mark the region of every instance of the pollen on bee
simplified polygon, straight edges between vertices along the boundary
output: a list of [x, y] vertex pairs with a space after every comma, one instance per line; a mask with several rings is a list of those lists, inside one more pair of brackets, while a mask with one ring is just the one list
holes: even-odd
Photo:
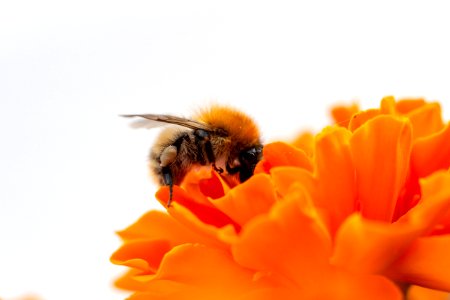
[[171, 145], [171, 146], [166, 147], [162, 152], [160, 156], [160, 166], [163, 167], [167, 166], [174, 162], [176, 158], [177, 154], [177, 149], [175, 146]]

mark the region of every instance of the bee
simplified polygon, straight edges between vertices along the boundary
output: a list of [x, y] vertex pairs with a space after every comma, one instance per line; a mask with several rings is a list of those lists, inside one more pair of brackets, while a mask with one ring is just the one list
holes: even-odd
[[238, 178], [241, 183], [252, 177], [256, 165], [262, 158], [262, 144], [258, 127], [250, 117], [242, 112], [227, 106], [215, 105], [201, 111], [191, 119], [169, 115], [151, 114], [122, 115], [128, 118], [141, 118], [132, 125], [139, 127], [153, 128], [162, 124], [170, 124], [174, 125], [163, 129], [154, 145], [151, 149], [149, 157], [151, 170], [160, 185], [169, 186], [169, 199], [167, 204], [168, 208], [172, 200], [173, 190], [173, 185], [180, 185], [188, 171], [197, 164], [203, 166], [210, 165], [219, 174], [234, 176]]

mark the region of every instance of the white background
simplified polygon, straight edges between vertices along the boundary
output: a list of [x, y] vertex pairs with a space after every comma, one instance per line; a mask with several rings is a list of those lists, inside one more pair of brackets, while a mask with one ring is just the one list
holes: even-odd
[[117, 116], [124, 113], [168, 113], [189, 116], [190, 112], [213, 100], [232, 105], [250, 113], [260, 125], [266, 141], [291, 137], [303, 128], [318, 129], [329, 122], [328, 109], [332, 103], [359, 101], [364, 108], [377, 105], [382, 96], [422, 96], [443, 103], [447, 119], [450, 106], [450, 20], [445, 2], [383, 1], [271, 1], [113, 1], [89, 0], [67, 1], [0, 1], [0, 296], [8, 300], [27, 293], [34, 293], [47, 300], [72, 299], [123, 299], [126, 295], [113, 290], [111, 282], [123, 268], [109, 264], [109, 256], [120, 244], [113, 232], [133, 222], [147, 210], [159, 207], [153, 198], [155, 188], [149, 179], [146, 165], [147, 153], [156, 132], [130, 129], [127, 121]]

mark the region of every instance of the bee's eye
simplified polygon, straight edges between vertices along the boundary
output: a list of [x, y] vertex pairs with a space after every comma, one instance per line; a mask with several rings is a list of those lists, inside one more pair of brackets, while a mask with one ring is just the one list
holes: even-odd
[[243, 151], [239, 154], [239, 161], [241, 165], [240, 168], [240, 181], [243, 182], [248, 179], [251, 175], [253, 175], [254, 168], [261, 158], [262, 154], [262, 146], [256, 146], [249, 149], [247, 149]]
[[247, 164], [250, 163], [257, 163], [260, 159], [262, 148], [262, 147], [257, 146], [259, 147], [254, 147], [246, 150], [240, 153], [240, 157], [241, 161], [245, 161]]
[[257, 156], [257, 153], [255, 148], [253, 148], [251, 149], [241, 153], [241, 159], [242, 159], [248, 162], [252, 162], [252, 161], [256, 160]]

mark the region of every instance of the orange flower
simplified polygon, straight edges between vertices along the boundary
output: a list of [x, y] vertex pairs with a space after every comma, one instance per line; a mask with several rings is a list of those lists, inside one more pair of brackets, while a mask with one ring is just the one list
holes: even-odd
[[[313, 138], [304, 135], [291, 145], [280, 142], [265, 145], [263, 159], [256, 168], [255, 175], [243, 184], [232, 186], [209, 169], [201, 168], [190, 172], [181, 187], [174, 186], [173, 204], [166, 212], [151, 211], [119, 234], [125, 243], [111, 257], [112, 262], [130, 267], [130, 271], [115, 283], [118, 287], [134, 291], [131, 299], [401, 299], [410, 285], [418, 285], [426, 288], [412, 287], [407, 294], [408, 299], [418, 299], [427, 295], [432, 299], [441, 299], [446, 294], [435, 290], [450, 292], [450, 137], [450, 127], [442, 122], [439, 104], [411, 99], [395, 102], [391, 96], [383, 99], [379, 109], [359, 111], [357, 107], [334, 109], [337, 125], [326, 128]], [[162, 187], [155, 196], [164, 205], [168, 199], [168, 187]]]

